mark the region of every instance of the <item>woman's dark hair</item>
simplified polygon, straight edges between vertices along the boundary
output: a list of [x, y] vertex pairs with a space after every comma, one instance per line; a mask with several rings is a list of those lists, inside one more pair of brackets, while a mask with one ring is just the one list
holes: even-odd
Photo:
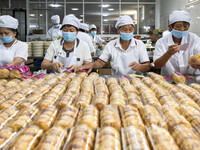
[[64, 26], [65, 28], [66, 26], [69, 27], [74, 27], [78, 33], [78, 28], [72, 25], [63, 25], [60, 30], [62, 30]]
[[16, 36], [15, 37], [17, 38], [19, 34], [19, 33], [17, 29], [9, 28], [8, 29], [10, 30], [14, 33], [16, 33]]
[[78, 29], [80, 30], [79, 31], [84, 32], [86, 31], [82, 29]]

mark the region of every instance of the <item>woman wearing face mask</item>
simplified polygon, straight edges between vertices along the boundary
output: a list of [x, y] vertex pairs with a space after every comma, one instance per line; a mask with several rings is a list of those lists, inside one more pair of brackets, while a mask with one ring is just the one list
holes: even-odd
[[158, 40], [156, 44], [155, 51], [153, 59], [154, 59], [154, 64], [156, 68], [161, 68], [161, 74], [164, 75], [169, 75], [173, 72], [178, 72], [182, 74], [200, 74], [200, 66], [195, 65], [191, 66], [188, 63], [188, 59], [192, 56], [198, 53], [200, 53], [200, 38], [196, 35], [190, 32], [189, 33], [190, 22], [190, 18], [189, 13], [188, 13], [184, 11], [174, 11], [169, 17], [169, 28], [172, 32]]
[[19, 66], [24, 63], [23, 62], [27, 60], [28, 54], [28, 45], [24, 42], [22, 42], [16, 39], [16, 37], [18, 33], [17, 29], [18, 27], [18, 20], [8, 15], [2, 15], [4, 16], [0, 16], [0, 56], [0, 66], [5, 65], [12, 66], [10, 65], [15, 65]]
[[106, 45], [108, 43], [104, 41], [100, 36], [96, 35], [97, 33], [97, 27], [93, 24], [92, 23], [89, 27], [90, 32], [89, 33], [90, 36], [92, 40], [96, 45], [97, 47], [95, 48], [98, 48], [98, 46], [102, 47], [102, 44]]
[[117, 29], [118, 33], [120, 33], [120, 37], [116, 39], [109, 42], [106, 46], [102, 54], [97, 61], [88, 64], [78, 68], [77, 70], [88, 69], [97, 69], [102, 68], [105, 64], [107, 62], [110, 60], [111, 65], [112, 69], [112, 75], [123, 75], [135, 73], [136, 71], [145, 72], [149, 70], [150, 69], [149, 62], [149, 58], [144, 43], [140, 40], [135, 39], [133, 38], [134, 34], [133, 35], [134, 29], [134, 24], [132, 18], [129, 16], [120, 16], [115, 26]]
[[47, 41], [57, 40], [62, 38], [62, 31], [59, 29], [61, 28], [60, 21], [60, 17], [57, 15], [53, 15], [51, 18], [51, 19], [53, 26], [48, 30], [46, 38]]
[[68, 15], [64, 17], [61, 29], [62, 31], [62, 37], [64, 37], [60, 40], [53, 41], [47, 50], [47, 51], [41, 66], [43, 69], [47, 69], [48, 71], [52, 71], [60, 73], [63, 70], [68, 69], [77, 71], [73, 69], [76, 68], [81, 65], [86, 64], [92, 61], [92, 60], [89, 47], [87, 43], [76, 38], [80, 24], [80, 22], [78, 18], [77, 18], [73, 15]]

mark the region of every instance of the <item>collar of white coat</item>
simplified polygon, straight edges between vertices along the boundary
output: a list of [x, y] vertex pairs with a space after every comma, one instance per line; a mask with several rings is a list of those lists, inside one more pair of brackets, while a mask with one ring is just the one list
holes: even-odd
[[[171, 32], [169, 35], [168, 33], [168, 46], [175, 44], [172, 37], [172, 36]], [[189, 32], [187, 35], [183, 36], [182, 41], [181, 39], [181, 44], [179, 45], [185, 44], [183, 43], [188, 43], [189, 42], [188, 38]]]
[[[120, 41], [120, 37], [118, 37], [115, 41], [115, 42], [114, 46], [119, 48], [122, 49]], [[136, 46], [136, 42], [137, 44], [136, 39], [132, 38], [130, 43], [129, 46], [129, 47], [133, 47]]]

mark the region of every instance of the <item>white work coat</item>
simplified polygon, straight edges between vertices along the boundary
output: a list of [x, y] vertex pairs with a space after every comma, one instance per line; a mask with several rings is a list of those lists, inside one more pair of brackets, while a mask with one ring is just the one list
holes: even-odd
[[132, 39], [127, 50], [123, 50], [120, 43], [120, 37], [119, 37], [116, 39], [111, 41], [106, 45], [104, 50], [103, 51], [103, 52], [99, 58], [101, 60], [104, 62], [108, 62], [110, 60], [111, 65], [112, 69], [112, 75], [125, 75], [134, 73], [137, 71], [133, 71], [130, 66], [129, 68], [130, 63], [134, 62], [134, 61], [138, 63], [144, 63], [149, 62], [149, 58], [147, 52], [146, 47], [142, 41], [132, 38]]
[[79, 31], [77, 35], [77, 38], [81, 40], [86, 42], [88, 45], [90, 49], [90, 51], [91, 53], [95, 51], [95, 49], [91, 39], [89, 35], [83, 32]]
[[12, 44], [12, 46], [8, 48], [7, 48], [2, 44], [4, 43], [0, 43], [0, 66], [5, 65], [9, 63], [13, 62], [15, 57], [20, 57], [24, 59], [24, 61], [26, 61], [28, 56], [28, 45], [24, 42], [17, 40]]
[[61, 26], [60, 24], [59, 27], [60, 28], [56, 28], [52, 26], [48, 31], [47, 33], [46, 40], [48, 38], [54, 41], [55, 40], [57, 40], [59, 36], [62, 36], [62, 30], [60, 30]]
[[[182, 74], [200, 74], [200, 72], [197, 68], [196, 70], [191, 67], [188, 63], [188, 59], [192, 56], [198, 53], [200, 53], [200, 39], [196, 34], [189, 32], [187, 35], [182, 38], [181, 45], [185, 43], [187, 43], [189, 44], [186, 50], [187, 51], [181, 51], [181, 50], [173, 55], [168, 61], [161, 69], [161, 74], [164, 75], [169, 75], [173, 72], [176, 71]], [[162, 56], [168, 51], [168, 47], [171, 45], [175, 44], [172, 37], [172, 35], [171, 33], [167, 35], [158, 40], [155, 47], [155, 52], [153, 58], [154, 61]]]

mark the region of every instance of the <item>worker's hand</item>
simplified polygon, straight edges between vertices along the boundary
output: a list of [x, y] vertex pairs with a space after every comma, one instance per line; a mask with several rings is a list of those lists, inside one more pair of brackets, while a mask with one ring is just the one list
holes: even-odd
[[58, 40], [63, 38], [61, 37], [63, 36], [60, 36], [59, 35]]
[[87, 64], [86, 64], [82, 66], [79, 67], [77, 71], [89, 70], [86, 72], [89, 73], [90, 73], [93, 68], [93, 63], [89, 63]]
[[69, 69], [69, 70], [74, 72], [78, 72], [78, 68], [82, 66], [79, 65], [71, 65], [73, 66], [68, 66], [67, 69]]
[[132, 70], [135, 71], [140, 71], [141, 69], [141, 64], [140, 64], [136, 62], [133, 62], [128, 66], [131, 67]]
[[195, 69], [200, 69], [200, 65], [198, 64], [192, 64], [191, 67]]
[[175, 44], [171, 45], [168, 47], [168, 49], [167, 53], [172, 56], [173, 55], [177, 52], [179, 51], [179, 45]]
[[64, 65], [60, 62], [56, 62], [52, 63], [52, 68], [55, 72], [60, 73], [60, 68], [63, 69], [64, 67]]

